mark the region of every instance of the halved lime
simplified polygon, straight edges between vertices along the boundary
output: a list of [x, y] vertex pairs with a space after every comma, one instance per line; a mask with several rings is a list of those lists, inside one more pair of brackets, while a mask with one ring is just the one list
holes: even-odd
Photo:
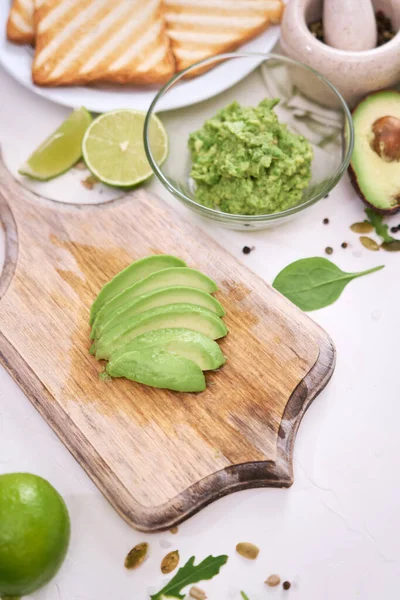
[[[146, 156], [143, 141], [143, 130], [146, 113], [129, 109], [122, 109], [106, 113], [95, 119], [85, 133], [82, 150], [84, 159], [91, 172], [103, 182], [111, 186], [124, 187], [130, 187], [142, 182], [151, 176], [152, 170]], [[161, 122], [156, 116], [152, 116], [149, 130], [150, 144], [156, 161], [160, 164], [165, 160], [168, 150], [168, 139], [167, 134]]]
[[63, 173], [73, 166], [82, 157], [82, 142], [85, 132], [92, 121], [90, 113], [83, 107], [73, 111], [71, 115], [65, 120], [57, 130], [53, 133], [39, 146], [22, 166], [19, 170], [20, 174], [28, 176], [32, 178], [44, 181], [51, 179]]

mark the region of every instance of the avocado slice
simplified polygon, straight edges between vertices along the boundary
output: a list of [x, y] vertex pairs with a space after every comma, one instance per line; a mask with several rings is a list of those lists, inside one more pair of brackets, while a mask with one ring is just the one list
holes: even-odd
[[218, 339], [225, 336], [228, 330], [223, 321], [214, 313], [205, 308], [190, 304], [172, 304], [152, 309], [138, 315], [133, 316], [115, 326], [99, 338], [95, 343], [96, 358], [108, 360], [111, 354], [117, 349], [136, 337], [153, 330], [171, 328], [185, 328], [200, 332], [212, 339]]
[[168, 389], [180, 392], [200, 392], [205, 390], [206, 386], [204, 374], [198, 365], [190, 360], [161, 349], [148, 348], [143, 350], [126, 352], [108, 364], [105, 371], [112, 377], [123, 377], [152, 387]]
[[355, 145], [349, 169], [350, 178], [357, 192], [363, 201], [378, 212], [387, 213], [394, 213], [400, 210], [400, 92], [393, 90], [384, 90], [370, 95], [360, 102], [353, 112], [353, 119], [355, 134]]
[[225, 363], [225, 358], [218, 344], [213, 340], [201, 333], [193, 330], [178, 328], [170, 328], [151, 331], [135, 338], [112, 353], [110, 357], [110, 363], [114, 363], [126, 353], [137, 352], [153, 348], [155, 350], [163, 350], [183, 357], [189, 359], [194, 362], [203, 370], [213, 370], [217, 369]]
[[129, 317], [143, 312], [150, 309], [169, 304], [185, 303], [198, 305], [208, 309], [220, 316], [224, 316], [225, 312], [219, 301], [209, 294], [199, 289], [182, 286], [172, 286], [174, 287], [162, 288], [133, 299], [111, 313], [104, 319], [96, 318], [92, 328], [90, 339], [96, 339], [106, 331]]
[[217, 290], [216, 283], [199, 271], [185, 267], [176, 267], [164, 269], [154, 273], [130, 286], [107, 302], [97, 313], [97, 319], [104, 321], [109, 318], [113, 311], [133, 299], [157, 289], [175, 286], [183, 286], [196, 288], [210, 294]]
[[121, 291], [153, 273], [164, 269], [176, 267], [185, 267], [186, 263], [181, 259], [168, 255], [155, 255], [135, 261], [115, 276], [111, 281], [104, 285], [92, 305], [90, 315], [91, 326], [97, 314], [104, 304], [120, 293]]

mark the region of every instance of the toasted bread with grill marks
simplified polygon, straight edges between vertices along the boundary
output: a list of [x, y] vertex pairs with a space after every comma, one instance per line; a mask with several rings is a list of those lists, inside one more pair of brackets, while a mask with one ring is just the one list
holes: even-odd
[[[172, 49], [175, 56], [177, 70], [181, 71], [196, 62], [221, 53], [234, 50], [259, 34], [271, 24], [280, 23], [283, 11], [283, 0], [164, 0], [164, 13], [167, 26], [167, 33], [172, 43]], [[199, 69], [193, 75], [199, 74]]]
[[50, 86], [74, 85], [94, 82], [127, 83], [137, 84], [163, 83], [171, 77], [175, 70], [175, 62], [165, 30], [161, 0], [70, 0], [36, 0], [35, 19], [36, 41], [36, 51], [32, 70], [33, 80], [37, 85]]
[[33, 44], [35, 36], [34, 31], [34, 0], [13, 0], [10, 11], [7, 23], [7, 37], [9, 41], [20, 44]]

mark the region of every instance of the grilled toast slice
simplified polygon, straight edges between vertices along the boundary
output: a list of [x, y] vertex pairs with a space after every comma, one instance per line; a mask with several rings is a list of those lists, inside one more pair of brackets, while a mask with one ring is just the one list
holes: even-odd
[[[221, 53], [233, 50], [258, 35], [271, 24], [280, 23], [283, 11], [283, 0], [216, 0], [164, 0], [164, 13], [167, 26], [167, 33], [172, 43], [172, 47], [175, 57], [177, 70], [181, 71], [196, 62]], [[193, 75], [200, 74], [198, 69]]]
[[33, 44], [35, 36], [34, 31], [34, 0], [13, 0], [10, 11], [7, 23], [7, 37], [9, 41], [20, 44]]
[[174, 59], [166, 33], [161, 0], [65, 0], [35, 0], [36, 51], [32, 69], [33, 80], [36, 84], [46, 86], [56, 86], [82, 84], [92, 82], [129, 83], [141, 84], [154, 83], [163, 83], [171, 77], [175, 70]]

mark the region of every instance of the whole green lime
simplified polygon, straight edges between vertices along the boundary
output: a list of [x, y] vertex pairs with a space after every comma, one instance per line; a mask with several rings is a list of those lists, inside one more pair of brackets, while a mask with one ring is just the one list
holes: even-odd
[[28, 595], [44, 585], [57, 573], [66, 555], [70, 536], [70, 523], [67, 508], [61, 496], [47, 481], [35, 475], [24, 473], [13, 473], [0, 476], [0, 597], [18, 597]]

